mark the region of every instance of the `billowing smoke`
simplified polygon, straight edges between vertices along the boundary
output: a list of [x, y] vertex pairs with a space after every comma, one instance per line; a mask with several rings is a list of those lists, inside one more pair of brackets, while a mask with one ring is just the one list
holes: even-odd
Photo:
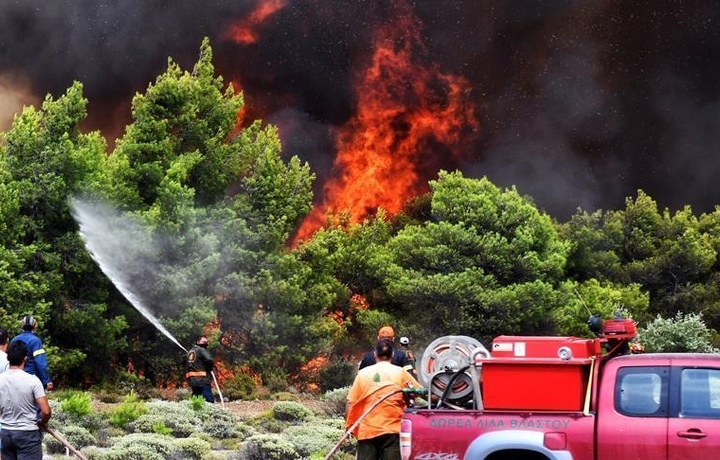
[[[617, 0], [499, 2], [487, 0], [416, 0], [408, 3], [419, 20], [428, 66], [437, 66], [442, 73], [467, 79], [479, 127], [466, 150], [472, 154], [439, 167], [460, 168], [473, 178], [485, 175], [501, 186], [517, 184], [519, 191], [533, 196], [540, 206], [562, 219], [580, 206], [588, 209], [622, 207], [624, 198], [642, 188], [663, 205], [674, 209], [690, 203], [696, 211], [709, 211], [720, 199], [715, 177], [720, 173], [720, 158], [714, 153], [720, 140], [717, 71], [720, 66], [720, 3], [707, 0], [689, 2]], [[351, 1], [301, 0], [210, 0], [200, 3], [187, 0], [57, 0], [0, 2], [0, 74], [19, 76], [34, 97], [60, 93], [75, 80], [83, 81], [90, 102], [88, 128], [99, 128], [111, 139], [120, 135], [129, 118], [129, 100], [165, 69], [168, 55], [187, 68], [196, 60], [201, 37], [211, 37], [218, 72], [244, 89], [250, 117], [278, 123], [287, 154], [297, 154], [312, 164], [321, 184], [329, 178], [336, 150], [334, 136], [356, 113], [355, 75], [373, 54], [373, 30], [380, 22], [393, 22], [390, 5], [401, 0]], [[233, 26], [254, 18], [252, 39], [241, 41], [232, 35]], [[274, 7], [264, 15], [252, 15], [262, 5]], [[427, 151], [417, 161], [427, 162]]]

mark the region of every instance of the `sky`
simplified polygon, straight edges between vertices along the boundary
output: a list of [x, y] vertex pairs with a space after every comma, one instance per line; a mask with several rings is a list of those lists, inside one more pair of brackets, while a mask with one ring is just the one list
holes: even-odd
[[[7, 130], [13, 115], [25, 104], [36, 104], [48, 94], [58, 97], [76, 80], [81, 81], [89, 102], [86, 129], [100, 129], [112, 144], [130, 120], [130, 100], [166, 69], [168, 56], [189, 69], [197, 59], [200, 42], [206, 35], [212, 42], [217, 73], [242, 88], [250, 117], [278, 125], [286, 155], [297, 155], [308, 162], [317, 176], [316, 197], [322, 201], [323, 185], [331, 181], [341, 167], [354, 168], [345, 158], [339, 165], [339, 138], [358, 125], [359, 104], [366, 102], [369, 64], [382, 44], [381, 27], [395, 27], [400, 37], [388, 38], [396, 50], [410, 40], [413, 48], [413, 66], [403, 78], [406, 86], [430, 69], [435, 82], [459, 81], [464, 110], [458, 139], [435, 138], [416, 145], [416, 154], [403, 159], [414, 164], [392, 169], [395, 177], [412, 170], [419, 191], [443, 169], [460, 169], [468, 177], [487, 177], [500, 187], [516, 186], [521, 193], [531, 196], [538, 206], [563, 221], [579, 209], [618, 209], [641, 189], [671, 211], [690, 204], [696, 213], [711, 212], [720, 201], [720, 187], [715, 187], [720, 171], [720, 1], [624, 0], [532, 0], [499, 2], [488, 0], [207, 0], [203, 2], [184, 0], [5, 0], [0, 3], [0, 131]], [[425, 96], [436, 100], [421, 107], [438, 108], [436, 123], [459, 112], [441, 110], [450, 98], [446, 85], [434, 90], [432, 84], [406, 96], [409, 107]], [[398, 132], [411, 131], [401, 123]]]

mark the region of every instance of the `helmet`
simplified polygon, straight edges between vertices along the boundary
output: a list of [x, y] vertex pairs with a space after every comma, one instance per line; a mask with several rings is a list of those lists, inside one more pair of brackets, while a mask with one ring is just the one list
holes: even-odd
[[399, 342], [402, 345], [409, 345], [410, 341], [408, 337], [402, 336], [404, 337], [400, 337]]
[[36, 327], [37, 323], [36, 319], [32, 316], [31, 315], [27, 315], [22, 318], [21, 324], [22, 322], [22, 329], [26, 331], [29, 331]]

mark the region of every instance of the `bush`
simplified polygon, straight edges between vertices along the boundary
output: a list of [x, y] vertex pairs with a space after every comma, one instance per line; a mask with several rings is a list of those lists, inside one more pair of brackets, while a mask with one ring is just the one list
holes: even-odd
[[347, 397], [350, 387], [338, 388], [327, 392], [323, 395], [322, 399], [324, 403], [323, 407], [329, 415], [340, 416], [344, 416], [345, 412]]
[[224, 396], [229, 400], [241, 400], [248, 399], [254, 395], [257, 389], [255, 382], [250, 375], [242, 373], [238, 373], [231, 378], [225, 381], [223, 391]]
[[63, 412], [79, 417], [85, 416], [91, 413], [93, 409], [92, 402], [92, 398], [89, 393], [73, 391], [75, 392], [69, 392], [67, 395], [60, 398], [60, 406]]
[[352, 384], [358, 369], [358, 364], [355, 362], [351, 362], [343, 358], [330, 359], [326, 366], [320, 370], [319, 377], [320, 390], [325, 392], [339, 388], [348, 387]]
[[288, 427], [281, 435], [292, 443], [297, 452], [304, 458], [319, 453], [327, 453], [337, 442], [342, 436], [345, 430], [333, 428], [329, 426], [320, 424], [306, 424]]
[[298, 402], [286, 401], [282, 401], [275, 404], [272, 409], [272, 415], [275, 419], [283, 421], [296, 422], [304, 422], [314, 417], [313, 411]]
[[134, 421], [147, 412], [148, 410], [144, 402], [140, 400], [134, 392], [129, 393], [123, 401], [110, 415], [110, 423], [114, 426], [125, 429], [129, 423]]
[[[86, 429], [79, 426], [70, 425], [62, 427], [62, 431], [56, 430], [57, 434], [65, 438], [69, 444], [78, 449], [97, 444], [97, 442], [93, 435]], [[62, 443], [54, 437], [50, 435], [45, 435], [43, 441], [46, 448], [49, 453], [66, 453], [66, 448]]]
[[711, 344], [711, 333], [702, 319], [702, 314], [685, 314], [678, 312], [674, 318], [664, 319], [659, 315], [644, 328], [640, 328], [638, 332], [638, 339], [644, 347], [646, 352], [694, 352], [709, 353], [719, 351]]
[[184, 460], [201, 460], [211, 453], [211, 444], [208, 442], [199, 438], [181, 438], [175, 440], [174, 443], [178, 450], [175, 454], [176, 458]]
[[244, 458], [251, 460], [298, 460], [301, 458], [291, 443], [279, 435], [275, 434], [259, 434], [248, 439], [243, 450]]
[[99, 453], [97, 457], [93, 456], [93, 459], [104, 460], [166, 460], [176, 453], [179, 449], [172, 438], [165, 436], [154, 434], [134, 433], [122, 437], [106, 451]]

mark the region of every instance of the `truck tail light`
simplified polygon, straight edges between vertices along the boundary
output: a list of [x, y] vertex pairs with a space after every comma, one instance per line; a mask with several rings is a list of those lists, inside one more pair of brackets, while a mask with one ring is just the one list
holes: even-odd
[[411, 435], [412, 433], [412, 421], [404, 419], [401, 422], [400, 440], [400, 444], [401, 460], [409, 460], [411, 455], [412, 447]]

